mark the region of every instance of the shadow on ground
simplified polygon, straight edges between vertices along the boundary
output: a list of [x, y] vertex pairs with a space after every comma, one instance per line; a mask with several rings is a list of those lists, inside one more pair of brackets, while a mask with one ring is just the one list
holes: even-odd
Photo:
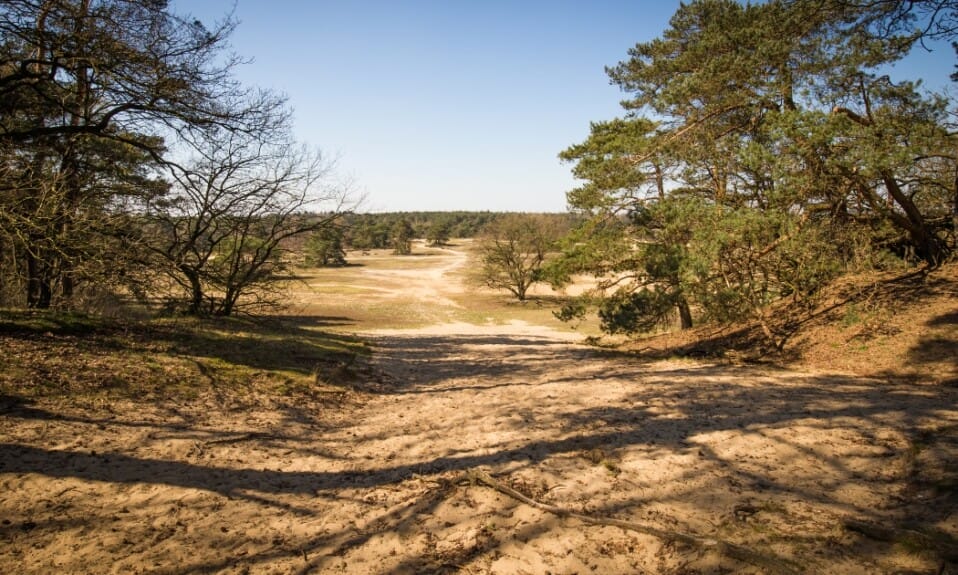
[[[815, 450], [787, 430], [806, 428], [853, 435], [863, 430], [888, 429], [925, 442], [923, 451], [931, 454], [930, 444], [941, 446], [940, 458], [955, 456], [955, 427], [929, 432], [929, 422], [940, 420], [942, 407], [955, 407], [958, 390], [833, 376], [807, 376], [730, 367], [693, 365], [650, 371], [635, 358], [606, 362], [595, 350], [531, 336], [384, 337], [375, 342], [377, 361], [393, 375], [384, 396], [449, 395], [487, 393], [505, 388], [527, 389], [530, 395], [545, 386], [560, 390], [564, 383], [591, 381], [597, 386], [626, 385], [631, 390], [618, 405], [569, 406], [541, 424], [552, 431], [481, 454], [442, 455], [401, 462], [371, 461], [355, 469], [294, 471], [278, 468], [245, 468], [208, 461], [169, 460], [56, 448], [4, 439], [0, 444], [0, 475], [69, 478], [112, 485], [161, 485], [210, 493], [308, 517], [318, 512], [313, 502], [318, 493], [334, 498], [351, 491], [384, 489], [423, 476], [438, 478], [443, 489], [429, 491], [407, 505], [384, 514], [362, 531], [341, 531], [299, 547], [306, 557], [333, 545], [340, 555], [379, 534], [405, 529], [433, 511], [451, 491], [450, 477], [475, 468], [532, 468], [546, 460], [600, 450], [608, 458], [626, 450], [643, 451], [653, 458], [675, 456], [699, 458], [693, 473], [718, 472], [724, 487], [747, 493], [790, 498], [876, 522], [894, 517], [931, 528], [954, 511], [958, 500], [958, 466], [929, 461], [938, 474], [928, 480], [911, 448], [870, 438], [880, 448], [855, 456], [878, 462], [912, 458], [910, 476], [902, 478], [912, 492], [927, 494], [926, 498], [902, 498], [892, 511], [848, 504], [834, 494], [844, 481], [876, 486], [890, 481], [886, 476], [862, 475], [861, 465], [851, 467], [847, 458]], [[63, 415], [8, 398], [1, 414], [5, 430], [27, 421], [71, 422], [95, 434], [119, 426], [140, 426], [163, 430], [172, 438], [189, 435], [211, 446], [232, 441], [238, 434], [199, 428], [188, 420], [171, 423], [138, 420], [128, 415], [118, 419]], [[716, 433], [762, 434], [821, 466], [824, 482], [795, 482], [775, 469], [728, 457], [702, 438]], [[249, 327], [243, 326], [172, 344], [181, 350], [264, 368], [290, 367], [269, 355], [270, 348], [253, 353], [235, 336]], [[277, 349], [290, 337], [310, 341], [312, 330], [326, 320], [303, 318], [280, 322], [266, 334], [276, 337]], [[638, 493], [627, 501], [592, 509], [601, 515], [628, 516], [651, 502]], [[323, 441], [312, 426], [302, 432], [264, 438], [292, 445], [292, 452]], [[230, 560], [230, 565], [258, 565], [290, 551], [282, 549]], [[439, 569], [433, 557], [410, 557], [402, 564], [412, 570]], [[208, 564], [198, 558], [191, 571], [225, 568], [226, 564]], [[670, 496], [674, 501], [702, 495], [676, 488]], [[847, 543], [841, 554], [863, 553], [862, 542]], [[283, 350], [284, 359], [308, 353], [295, 347]], [[459, 562], [491, 549], [464, 550]], [[767, 379], [763, 385], [743, 385], [737, 380]], [[461, 429], [440, 429], [441, 434], [456, 435]], [[303, 573], [318, 565], [307, 560]], [[520, 430], [524, 423], [514, 419], [510, 424]], [[527, 537], [548, 536], [544, 529]], [[560, 401], [551, 394], [541, 401]], [[239, 441], [257, 441], [252, 435]]]

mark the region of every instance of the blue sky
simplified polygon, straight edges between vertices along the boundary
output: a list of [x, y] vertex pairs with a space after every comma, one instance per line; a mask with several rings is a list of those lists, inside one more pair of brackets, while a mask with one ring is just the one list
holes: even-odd
[[[617, 1], [513, 0], [381, 1], [359, 0], [238, 0], [234, 12], [241, 23], [231, 40], [235, 52], [254, 61], [238, 69], [239, 80], [288, 94], [295, 111], [296, 136], [337, 159], [339, 173], [353, 179], [357, 190], [368, 195], [363, 211], [462, 210], [525, 211], [565, 211], [565, 193], [576, 185], [569, 166], [558, 161], [557, 153], [588, 136], [590, 122], [622, 115], [618, 103], [626, 96], [610, 84], [603, 68], [624, 60], [631, 45], [660, 36], [679, 2], [649, 0]], [[956, 60], [950, 47], [940, 46], [933, 55], [923, 54], [898, 70], [918, 70], [932, 86], [944, 86]], [[218, 19], [233, 7], [233, 0], [179, 1], [176, 8], [209, 23]]]

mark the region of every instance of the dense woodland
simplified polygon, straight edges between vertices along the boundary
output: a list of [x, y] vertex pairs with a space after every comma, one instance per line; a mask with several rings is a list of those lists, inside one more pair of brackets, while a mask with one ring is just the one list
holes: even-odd
[[[700, 321], [759, 320], [773, 342], [778, 336], [765, 320], [776, 301], [810, 305], [825, 285], [848, 272], [914, 266], [932, 270], [955, 256], [958, 215], [958, 166], [954, 102], [914, 81], [893, 81], [883, 70], [926, 42], [955, 39], [958, 9], [952, 0], [782, 0], [753, 4], [724, 0], [697, 0], [682, 4], [658, 39], [638, 44], [607, 73], [626, 95], [622, 118], [594, 123], [589, 138], [560, 152], [583, 185], [567, 193], [571, 214], [562, 218], [565, 236], [506, 242], [525, 261], [536, 262], [529, 278], [561, 285], [584, 273], [600, 279], [598, 288], [566, 306], [561, 315], [571, 319], [596, 308], [607, 332], [636, 333], [675, 323], [687, 328]], [[277, 287], [291, 261], [325, 266], [346, 264], [346, 249], [390, 248], [408, 254], [414, 237], [439, 246], [455, 237], [485, 237], [489, 283], [524, 298], [525, 288], [496, 282], [495, 246], [503, 246], [502, 215], [486, 212], [360, 214], [349, 186], [340, 182], [320, 153], [293, 140], [290, 109], [283, 96], [238, 83], [232, 73], [241, 61], [226, 44], [237, 23], [228, 18], [212, 28], [173, 12], [167, 2], [151, 0], [9, 0], [0, 7], [0, 306], [35, 308], [81, 308], [92, 299], [113, 296], [166, 299], [177, 309], [195, 315], [227, 315], [283, 301]]]

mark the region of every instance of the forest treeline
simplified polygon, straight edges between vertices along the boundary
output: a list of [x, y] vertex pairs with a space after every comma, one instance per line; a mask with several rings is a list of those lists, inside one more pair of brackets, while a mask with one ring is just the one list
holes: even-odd
[[[428, 246], [437, 247], [448, 245], [452, 239], [488, 239], [495, 236], [503, 221], [518, 220], [540, 223], [556, 232], [569, 230], [582, 218], [570, 213], [524, 213], [481, 211], [412, 211], [405, 212], [314, 214], [315, 218], [331, 222], [331, 224], [295, 241], [286, 242], [287, 249], [302, 256], [296, 260], [311, 266], [338, 266], [347, 264], [347, 250], [391, 249], [397, 255], [411, 254], [413, 240], [423, 240]], [[548, 249], [554, 250], [559, 246], [553, 241]], [[520, 256], [520, 246], [516, 245], [516, 256]], [[551, 233], [553, 239], [558, 239], [557, 233]]]
[[163, 0], [7, 0], [0, 10], [0, 306], [71, 309], [116, 293], [148, 300], [167, 299], [174, 308], [194, 315], [224, 315], [283, 302], [278, 286], [301, 249], [311, 265], [342, 265], [346, 249], [388, 248], [408, 254], [414, 237], [439, 246], [450, 238], [483, 236], [481, 255], [488, 284], [523, 298], [530, 282], [549, 281], [558, 287], [585, 274], [597, 278], [596, 288], [568, 304], [559, 315], [572, 319], [594, 308], [608, 332], [638, 333], [668, 324], [686, 328], [702, 321], [758, 320], [773, 343], [785, 341], [768, 319], [779, 301], [812, 307], [825, 286], [847, 272], [910, 266], [932, 270], [955, 257], [958, 220], [958, 143], [954, 102], [913, 79], [891, 79], [887, 68], [930, 44], [956, 42], [958, 6], [954, 0], [772, 0], [755, 4], [726, 0], [694, 0], [680, 4], [660, 37], [636, 45], [606, 72], [626, 96], [621, 117], [592, 123], [589, 138], [560, 152], [582, 185], [567, 194], [570, 215], [512, 217], [490, 212], [412, 212], [400, 214], [356, 214], [358, 200], [319, 152], [294, 140], [290, 107], [282, 95], [238, 82], [233, 73], [242, 60], [230, 52], [228, 41], [238, 23], [228, 16], [212, 27], [177, 13]]
[[474, 238], [481, 234], [485, 228], [506, 214], [501, 212], [483, 211], [452, 211], [444, 212], [415, 211], [409, 212], [374, 213], [364, 214], [349, 214], [344, 217], [346, 243], [350, 248], [361, 249], [389, 248], [393, 247], [391, 240], [392, 231], [405, 223], [409, 225], [411, 236], [433, 243], [442, 244], [453, 238]]

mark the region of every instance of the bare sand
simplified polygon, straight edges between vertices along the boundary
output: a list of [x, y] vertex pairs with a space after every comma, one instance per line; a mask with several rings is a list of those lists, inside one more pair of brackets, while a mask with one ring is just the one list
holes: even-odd
[[[770, 569], [669, 538], [563, 516], [536, 508], [469, 479], [469, 471], [480, 470], [536, 500], [582, 514], [734, 543], [780, 561], [784, 569], [810, 573], [955, 573], [948, 548], [958, 537], [955, 491], [958, 444], [958, 389], [822, 373], [789, 372], [766, 366], [733, 366], [681, 361], [646, 362], [580, 345], [567, 333], [521, 322], [503, 325], [441, 324], [420, 329], [367, 332], [376, 352], [346, 405], [286, 404], [269, 398], [228, 405], [202, 399], [179, 405], [127, 403], [79, 407], [61, 401], [5, 402], [0, 410], [0, 573], [472, 573], [476, 574], [703, 573], [762, 573]], [[880, 541], [844, 527], [850, 519], [889, 527], [918, 524], [942, 543], [930, 549]], [[462, 264], [440, 260], [442, 276]], [[433, 283], [461, 291], [453, 281]]]

